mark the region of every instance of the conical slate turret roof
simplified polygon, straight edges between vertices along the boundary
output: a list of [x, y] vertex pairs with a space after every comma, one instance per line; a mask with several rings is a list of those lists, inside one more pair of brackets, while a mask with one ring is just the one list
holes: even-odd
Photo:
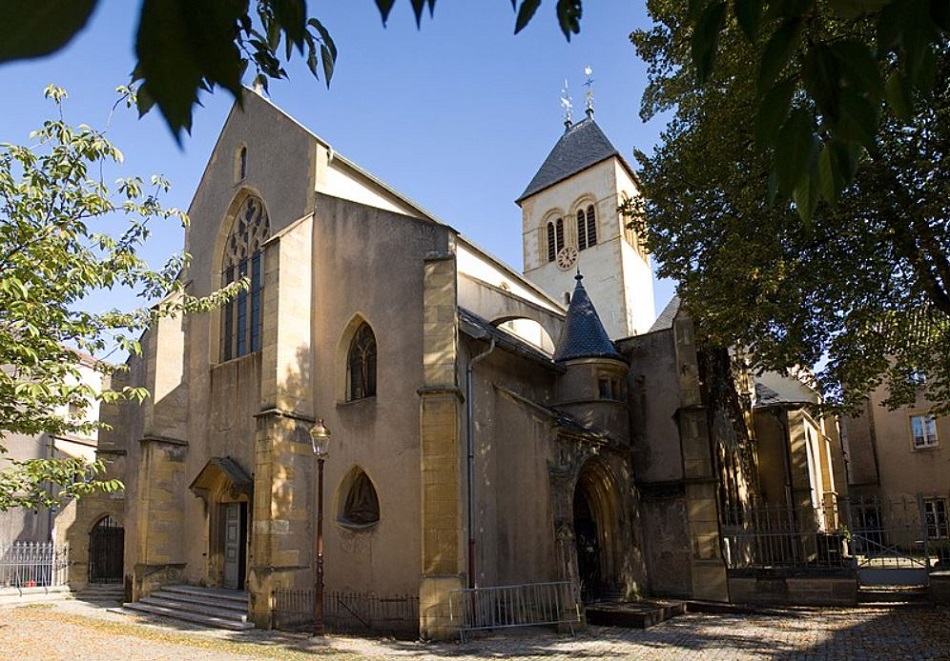
[[614, 155], [624, 161], [619, 153], [593, 119], [589, 117], [568, 128], [558, 141], [536, 174], [520, 197], [515, 201], [519, 203], [524, 199]]
[[558, 363], [581, 358], [605, 358], [622, 359], [609, 338], [595, 309], [582, 283], [583, 276], [579, 272], [575, 277], [577, 283], [569, 305], [565, 325], [558, 340], [553, 360]]

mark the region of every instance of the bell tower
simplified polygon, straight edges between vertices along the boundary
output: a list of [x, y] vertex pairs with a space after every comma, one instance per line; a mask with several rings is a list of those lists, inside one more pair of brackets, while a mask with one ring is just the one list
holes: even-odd
[[638, 233], [627, 226], [619, 208], [624, 199], [640, 197], [640, 186], [636, 175], [594, 120], [592, 99], [588, 94], [586, 117], [577, 123], [571, 122], [569, 100], [563, 101], [568, 109], [564, 132], [520, 197], [516, 201], [522, 210], [524, 275], [552, 296], [566, 304], [574, 287], [574, 274], [579, 268], [585, 275], [586, 287], [610, 338], [617, 339], [646, 332], [655, 320], [652, 272], [649, 256]]

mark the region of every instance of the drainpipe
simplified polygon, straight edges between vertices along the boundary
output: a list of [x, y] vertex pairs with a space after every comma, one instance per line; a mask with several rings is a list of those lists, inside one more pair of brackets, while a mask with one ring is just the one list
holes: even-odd
[[467, 471], [468, 493], [467, 513], [469, 537], [468, 546], [468, 588], [475, 588], [475, 540], [474, 527], [475, 523], [474, 480], [475, 455], [474, 450], [474, 412], [473, 389], [473, 369], [475, 364], [486, 357], [494, 351], [496, 343], [496, 339], [492, 337], [489, 349], [471, 358], [466, 368], [466, 394], [467, 442]]

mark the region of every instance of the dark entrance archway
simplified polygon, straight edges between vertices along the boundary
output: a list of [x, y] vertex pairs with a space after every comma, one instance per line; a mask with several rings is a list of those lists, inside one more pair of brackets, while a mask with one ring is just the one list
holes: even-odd
[[600, 597], [602, 589], [601, 566], [601, 551], [600, 547], [597, 522], [592, 513], [590, 504], [587, 497], [581, 489], [577, 489], [574, 494], [573, 509], [575, 538], [577, 547], [578, 573], [583, 601], [593, 601]]
[[580, 582], [582, 598], [586, 603], [613, 596], [621, 591], [620, 562], [622, 551], [619, 547], [621, 540], [621, 532], [618, 528], [621, 515], [620, 497], [615, 480], [606, 465], [597, 458], [592, 458], [585, 463], [580, 472], [573, 494], [573, 517], [577, 564], [577, 575]]
[[123, 583], [124, 528], [110, 515], [100, 519], [93, 527], [90, 533], [88, 575], [89, 583], [100, 584]]

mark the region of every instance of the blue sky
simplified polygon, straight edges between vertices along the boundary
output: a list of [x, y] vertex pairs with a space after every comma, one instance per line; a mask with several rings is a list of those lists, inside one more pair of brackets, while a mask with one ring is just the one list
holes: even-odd
[[[512, 35], [515, 17], [508, 0], [442, 0], [417, 31], [409, 0], [398, 0], [385, 28], [373, 1], [309, 2], [309, 9], [330, 31], [340, 52], [331, 88], [313, 79], [298, 56], [288, 66], [289, 81], [272, 82], [269, 95], [275, 103], [334, 146], [336, 150], [408, 196], [497, 257], [520, 270], [522, 265], [520, 211], [512, 201], [520, 194], [563, 131], [562, 87], [567, 78], [577, 118], [583, 117], [585, 66], [593, 67], [596, 120], [622, 154], [635, 166], [632, 149], [650, 150], [664, 127], [658, 120], [645, 125], [637, 114], [646, 79], [645, 68], [627, 38], [633, 29], [650, 25], [642, 1], [587, 0], [580, 33], [568, 43], [558, 29], [553, 1], [543, 2], [531, 24], [519, 36]], [[0, 66], [0, 142], [26, 143], [29, 132], [51, 115], [52, 105], [41, 97], [43, 88], [51, 82], [68, 89], [67, 121], [104, 128], [126, 156], [122, 175], [162, 173], [173, 182], [165, 205], [187, 208], [233, 99], [223, 90], [204, 98], [190, 134], [179, 147], [155, 111], [140, 120], [124, 107], [111, 114], [115, 86], [126, 82], [134, 63], [133, 46], [138, 4], [127, 0], [101, 0], [89, 26], [64, 51], [51, 58]], [[147, 254], [156, 267], [166, 255], [182, 249], [183, 231], [170, 225], [155, 232]], [[662, 308], [673, 293], [670, 283], [661, 283], [656, 292], [656, 305]]]

